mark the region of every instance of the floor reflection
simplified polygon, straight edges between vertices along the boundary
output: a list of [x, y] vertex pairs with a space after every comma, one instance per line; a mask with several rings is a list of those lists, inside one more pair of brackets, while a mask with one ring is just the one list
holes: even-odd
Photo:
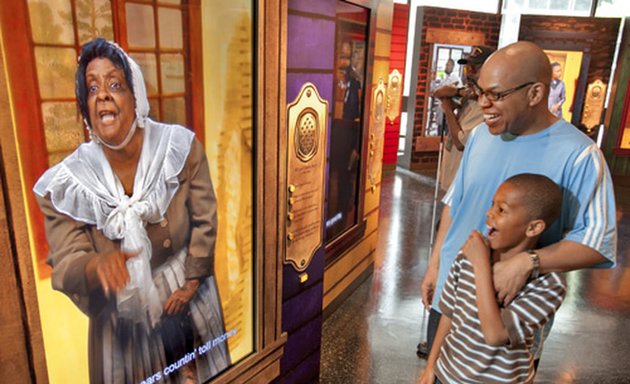
[[[373, 275], [354, 292], [345, 303], [324, 322], [320, 383], [414, 383], [426, 363], [415, 356], [416, 345], [424, 333], [426, 318], [420, 298], [420, 286], [427, 262], [434, 189], [434, 179], [400, 170], [383, 175], [380, 210], [379, 235]], [[630, 353], [630, 272], [627, 264], [630, 253], [630, 207], [618, 207], [619, 233], [617, 268], [613, 269], [587, 270], [567, 274], [569, 290], [567, 297], [557, 315], [554, 327], [546, 345], [536, 383], [630, 383], [630, 367], [626, 353]]]

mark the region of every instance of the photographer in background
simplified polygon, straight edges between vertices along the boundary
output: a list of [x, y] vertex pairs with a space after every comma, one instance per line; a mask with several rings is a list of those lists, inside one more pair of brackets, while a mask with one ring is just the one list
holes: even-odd
[[[455, 67], [455, 63], [453, 59], [449, 58], [446, 62], [444, 72], [445, 77], [435, 78], [430, 87], [430, 91], [434, 93], [436, 89], [449, 86], [456, 89], [462, 87], [462, 82], [459, 77], [457, 72], [454, 71]], [[447, 106], [443, 106], [438, 98], [436, 114], [437, 130], [437, 135], [441, 135], [443, 130], [447, 127], [444, 126], [444, 118], [445, 114], [444, 109], [448, 108]], [[432, 77], [434, 79], [434, 72]]]

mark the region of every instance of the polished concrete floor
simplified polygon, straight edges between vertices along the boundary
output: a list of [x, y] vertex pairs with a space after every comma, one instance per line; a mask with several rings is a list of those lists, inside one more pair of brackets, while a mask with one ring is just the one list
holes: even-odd
[[[433, 199], [434, 179], [401, 170], [384, 174], [382, 184], [378, 243], [373, 275], [357, 288], [342, 306], [327, 318], [323, 326], [320, 383], [415, 383], [426, 362], [415, 356], [416, 343], [423, 337], [426, 320], [420, 298], [420, 285], [427, 266]], [[556, 322], [546, 345], [535, 383], [630, 383], [630, 270], [628, 264], [630, 253], [630, 206], [618, 206], [619, 238], [617, 268], [607, 270], [584, 270], [568, 274], [568, 295], [556, 317]], [[618, 201], [624, 201], [628, 190], [618, 191]]]

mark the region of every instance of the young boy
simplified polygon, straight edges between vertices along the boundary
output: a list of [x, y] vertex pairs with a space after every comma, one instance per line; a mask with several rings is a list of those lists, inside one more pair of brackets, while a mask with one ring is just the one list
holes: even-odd
[[[535, 248], [538, 238], [559, 216], [562, 203], [562, 195], [558, 186], [546, 176], [531, 174], [519, 174], [506, 180], [496, 191], [492, 204], [486, 215], [486, 223], [489, 229], [487, 240], [477, 231], [473, 231], [458, 255], [451, 269], [439, 303], [442, 316], [426, 368], [418, 382], [422, 384], [441, 383], [533, 383], [534, 372], [532, 348], [534, 340], [534, 331], [543, 326], [560, 305], [565, 295], [565, 285], [560, 275], [553, 273], [538, 276], [536, 267], [525, 286], [507, 307], [501, 308], [497, 302], [492, 277], [492, 263]], [[532, 260], [535, 266], [539, 257], [532, 251]]]

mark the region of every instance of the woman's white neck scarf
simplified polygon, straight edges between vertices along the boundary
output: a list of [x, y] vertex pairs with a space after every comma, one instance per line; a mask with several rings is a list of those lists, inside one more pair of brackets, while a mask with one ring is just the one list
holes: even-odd
[[178, 176], [181, 172], [188, 156], [194, 136], [192, 132], [180, 126], [167, 125], [154, 122], [148, 118], [149, 107], [143, 77], [136, 63], [127, 56], [132, 69], [134, 92], [136, 100], [136, 123], [145, 129], [142, 148], [136, 172], [132, 197], [127, 196], [121, 183], [114, 173], [100, 145], [94, 141], [82, 144], [79, 148], [60, 163], [48, 170], [38, 181], [34, 188], [35, 192], [42, 197], [48, 194], [55, 209], [81, 222], [96, 226], [109, 240], [120, 240], [122, 252], [139, 253], [125, 262], [131, 279], [126, 287], [117, 294], [117, 308], [120, 317], [154, 326], [159, 320], [163, 310], [152, 278], [150, 262], [152, 253], [151, 244], [145, 228], [147, 223], [156, 223], [162, 220], [171, 201], [179, 186]]

